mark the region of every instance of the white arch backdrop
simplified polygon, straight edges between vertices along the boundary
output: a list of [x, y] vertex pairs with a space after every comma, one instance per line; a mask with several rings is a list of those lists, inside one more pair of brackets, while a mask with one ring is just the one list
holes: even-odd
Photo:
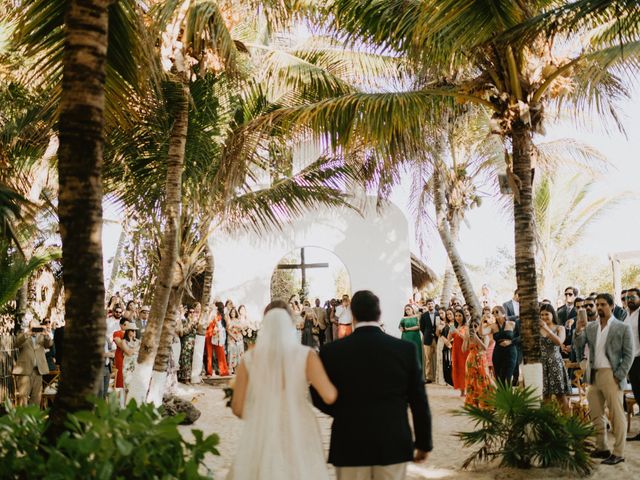
[[352, 292], [364, 289], [371, 290], [380, 298], [383, 322], [388, 333], [399, 336], [398, 324], [402, 316], [403, 307], [412, 294], [410, 255], [407, 220], [402, 212], [396, 205], [389, 203], [377, 211], [375, 197], [366, 197], [362, 215], [350, 209], [317, 208], [300, 219], [284, 225], [282, 230], [260, 235], [245, 233], [230, 235], [211, 236], [210, 243], [215, 261], [214, 282], [214, 297], [224, 300], [231, 298], [236, 305], [245, 304], [250, 318], [261, 319], [264, 306], [270, 301], [270, 284], [272, 273], [282, 257], [292, 250], [304, 246], [316, 246], [329, 250], [339, 257], [349, 273]]

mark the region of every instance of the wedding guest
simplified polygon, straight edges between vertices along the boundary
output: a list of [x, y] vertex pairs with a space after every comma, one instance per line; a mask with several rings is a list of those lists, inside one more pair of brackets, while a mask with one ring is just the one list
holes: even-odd
[[123, 382], [126, 393], [128, 391], [130, 383], [137, 361], [140, 344], [140, 342], [137, 338], [136, 334], [138, 329], [134, 322], [129, 321], [124, 324], [124, 336], [122, 340], [124, 357], [123, 360]]
[[235, 308], [231, 308], [228, 315], [227, 328], [228, 335], [227, 346], [227, 366], [230, 374], [234, 374], [240, 362], [245, 350], [244, 347], [244, 341], [241, 329], [241, 325], [238, 312]]
[[127, 302], [125, 312], [123, 313], [123, 317], [129, 321], [133, 321], [134, 322], [137, 320], [138, 316], [138, 306], [136, 301], [134, 300], [129, 300], [131, 301]]
[[[596, 305], [599, 321], [588, 323], [583, 317], [578, 321], [574, 342], [574, 348], [577, 352], [587, 344], [590, 352], [588, 375], [590, 379], [590, 385], [587, 395], [591, 419], [596, 428], [596, 451], [590, 456], [604, 459], [602, 463], [606, 465], [613, 465], [624, 462], [624, 451], [626, 439], [626, 421], [623, 405], [623, 395], [627, 375], [633, 362], [633, 342], [631, 328], [613, 316], [614, 299], [610, 294], [603, 293], [596, 295]], [[613, 454], [609, 449], [607, 443], [607, 432], [605, 426], [605, 405], [608, 409], [610, 422], [615, 440]]]
[[443, 359], [442, 363], [443, 367], [443, 375], [446, 383], [453, 387], [452, 366], [452, 342], [450, 341], [450, 337], [455, 328], [455, 317], [453, 308], [448, 308], [445, 312], [445, 324], [441, 335], [444, 339], [444, 346], [442, 351]]
[[224, 307], [218, 310], [218, 313], [215, 317], [215, 323], [213, 326], [210, 337], [210, 343], [212, 344], [215, 355], [217, 359], [218, 373], [221, 376], [229, 376], [229, 371], [226, 359], [225, 347], [227, 343], [226, 323], [224, 315]]
[[[636, 402], [640, 407], [640, 289], [636, 288], [627, 289], [626, 295], [627, 307], [627, 316], [624, 321], [631, 329], [634, 347], [634, 359], [628, 375], [632, 390]], [[626, 440], [632, 441], [640, 441], [640, 432], [636, 435]]]
[[471, 320], [471, 309], [469, 305], [468, 304], [464, 304], [462, 307], [464, 317], [465, 317], [466, 324], [469, 325]]
[[311, 348], [316, 349], [319, 347], [317, 333], [313, 333], [318, 331], [318, 324], [317, 319], [313, 310], [310, 306], [306, 306], [302, 313], [304, 321], [302, 333], [302, 344]]
[[404, 308], [404, 317], [400, 320], [399, 328], [401, 331], [401, 339], [411, 342], [416, 346], [416, 352], [420, 373], [424, 375], [423, 366], [423, 362], [422, 341], [420, 331], [419, 319], [411, 305], [407, 304]]
[[557, 314], [559, 325], [564, 327], [569, 319], [575, 319], [577, 315], [577, 311], [575, 307], [575, 300], [578, 294], [578, 289], [572, 286], [565, 288], [564, 294], [565, 302], [558, 310]]
[[[445, 349], [446, 335], [443, 333], [446, 326], [445, 320], [438, 315], [436, 318], [437, 323], [436, 328], [436, 335], [437, 341], [435, 347], [436, 351], [435, 360], [435, 383], [439, 385], [446, 385], [447, 383], [445, 379], [443, 358], [444, 360], [443, 350]], [[444, 315], [444, 310], [437, 312]]]
[[481, 294], [479, 299], [480, 303], [483, 307], [488, 307], [490, 310], [496, 303], [495, 298], [488, 284], [483, 284], [481, 288]]
[[465, 336], [463, 349], [467, 350], [467, 355], [465, 377], [465, 404], [483, 408], [486, 406], [485, 399], [491, 385], [486, 362], [486, 354], [487, 342], [482, 331], [482, 324], [472, 320], [469, 324], [467, 332]]
[[507, 320], [511, 321], [515, 321], [515, 319], [519, 317], [519, 290], [515, 289], [512, 299], [506, 302], [502, 305], [506, 316]]
[[437, 348], [436, 329], [437, 317], [437, 313], [433, 299], [427, 299], [426, 306], [426, 310], [420, 317], [419, 326], [420, 324], [420, 330], [423, 334], [424, 354], [425, 359], [424, 364], [425, 378], [428, 384], [435, 380], [436, 373], [435, 372], [436, 369], [434, 364], [436, 359], [435, 351]]
[[350, 305], [350, 300], [349, 295], [342, 295], [342, 303], [336, 307], [335, 315], [338, 325], [338, 338], [343, 338], [351, 334], [353, 329], [352, 320], [352, 315]]
[[494, 306], [492, 313], [496, 321], [491, 328], [495, 345], [492, 360], [496, 379], [507, 385], [511, 385], [515, 369], [517, 368], [518, 353], [513, 339], [520, 334], [517, 331], [517, 323], [512, 320], [507, 320], [505, 308], [502, 306]]
[[454, 311], [454, 321], [458, 326], [453, 332], [449, 334], [449, 339], [453, 340], [452, 353], [452, 373], [453, 385], [455, 389], [460, 390], [462, 398], [465, 396], [465, 377], [466, 363], [468, 352], [464, 350], [463, 346], [467, 333], [467, 329], [466, 321], [463, 310], [460, 308]]
[[213, 362], [214, 348], [212, 340], [218, 319], [218, 317], [224, 315], [224, 304], [221, 302], [215, 302], [215, 310], [211, 314], [210, 319], [205, 332], [205, 344], [206, 366], [206, 370], [207, 376], [211, 377], [213, 374]]
[[327, 327], [327, 317], [325, 309], [321, 307], [321, 302], [319, 298], [315, 298], [315, 306], [313, 309], [317, 320], [318, 328], [318, 341], [320, 346], [324, 344], [325, 342]]
[[195, 312], [194, 308], [188, 308], [186, 314], [181, 321], [182, 325], [180, 337], [181, 345], [181, 350], [178, 375], [178, 381], [182, 383], [190, 383], [191, 379], [193, 352], [195, 341], [197, 325], [195, 317]]
[[493, 360], [493, 354], [495, 347], [495, 341], [493, 337], [491, 328], [494, 323], [495, 325], [495, 318], [492, 316], [490, 307], [483, 307], [482, 316], [482, 329], [483, 333], [488, 340], [488, 345], [485, 354], [488, 371], [491, 377], [495, 376], [494, 375]]
[[114, 357], [114, 366], [116, 370], [115, 387], [120, 389], [124, 388], [124, 379], [123, 374], [125, 349], [127, 348], [123, 341], [125, 332], [125, 326], [128, 321], [124, 318], [120, 318], [119, 324], [121, 329], [112, 334], [112, 339], [116, 346], [116, 351]]
[[561, 355], [561, 348], [563, 344], [565, 335], [565, 329], [558, 322], [557, 314], [552, 306], [547, 304], [542, 304], [540, 308], [540, 339], [541, 357], [543, 369], [543, 394], [545, 401], [550, 401], [554, 395], [565, 413], [569, 413], [569, 396], [571, 393], [571, 383]]
[[336, 315], [336, 309], [338, 305], [337, 299], [332, 299], [330, 302], [329, 312], [328, 313], [328, 318], [330, 319], [332, 334], [331, 332], [332, 341], [338, 339], [338, 330], [339, 326], [338, 321]]
[[135, 321], [137, 328], [138, 326], [137, 335], [139, 340], [142, 336], [146, 328], [149, 318], [150, 306], [145, 305], [140, 308], [138, 317]]
[[16, 378], [18, 394], [20, 398], [25, 400], [28, 404], [39, 406], [41, 402], [42, 388], [42, 376], [49, 372], [45, 354], [45, 348], [49, 348], [53, 345], [53, 341], [50, 329], [41, 326], [37, 320], [31, 320], [28, 329], [18, 335], [15, 342], [15, 346], [18, 350], [18, 356], [12, 371]]

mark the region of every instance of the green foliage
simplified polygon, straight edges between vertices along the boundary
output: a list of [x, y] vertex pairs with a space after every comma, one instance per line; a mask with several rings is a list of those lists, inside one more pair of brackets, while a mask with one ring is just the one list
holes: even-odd
[[159, 410], [149, 404], [139, 405], [132, 401], [122, 410], [115, 401], [96, 400], [94, 411], [81, 411], [70, 415], [67, 424], [68, 429], [57, 441], [56, 446], [48, 445], [42, 435], [46, 424], [46, 413], [32, 406], [9, 409], [7, 415], [0, 417], [0, 463], [3, 467], [2, 478], [48, 479], [52, 480], [74, 478], [109, 479], [195, 479], [210, 478], [199, 473], [206, 453], [218, 454], [216, 447], [219, 440], [217, 435], [204, 436], [201, 430], [193, 430], [194, 444], [184, 440], [177, 428], [184, 415], [163, 418]]
[[466, 447], [478, 447], [465, 461], [462, 468], [468, 468], [473, 462], [500, 459], [500, 465], [521, 468], [542, 467], [557, 467], [583, 475], [589, 474], [594, 466], [589, 454], [594, 447], [590, 438], [595, 432], [591, 424], [577, 417], [564, 414], [554, 403], [540, 403], [532, 388], [513, 388], [500, 384], [487, 396], [485, 409], [466, 404], [458, 414], [469, 417], [475, 424], [475, 430], [468, 432], [460, 432], [456, 435], [461, 439]]

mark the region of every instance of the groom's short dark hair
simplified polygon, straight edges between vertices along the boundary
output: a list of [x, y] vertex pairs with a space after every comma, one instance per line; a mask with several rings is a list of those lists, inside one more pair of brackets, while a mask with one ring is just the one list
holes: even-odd
[[373, 292], [366, 290], [362, 291], [359, 291], [354, 294], [351, 301], [351, 309], [354, 319], [359, 322], [379, 321], [381, 314], [379, 299]]

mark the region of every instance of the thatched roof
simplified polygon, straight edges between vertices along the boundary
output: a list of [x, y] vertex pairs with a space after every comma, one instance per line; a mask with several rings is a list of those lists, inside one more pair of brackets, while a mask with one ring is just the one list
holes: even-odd
[[415, 255], [412, 253], [410, 258], [411, 264], [412, 286], [422, 289], [425, 288], [437, 280], [437, 276], [433, 270], [431, 269]]

